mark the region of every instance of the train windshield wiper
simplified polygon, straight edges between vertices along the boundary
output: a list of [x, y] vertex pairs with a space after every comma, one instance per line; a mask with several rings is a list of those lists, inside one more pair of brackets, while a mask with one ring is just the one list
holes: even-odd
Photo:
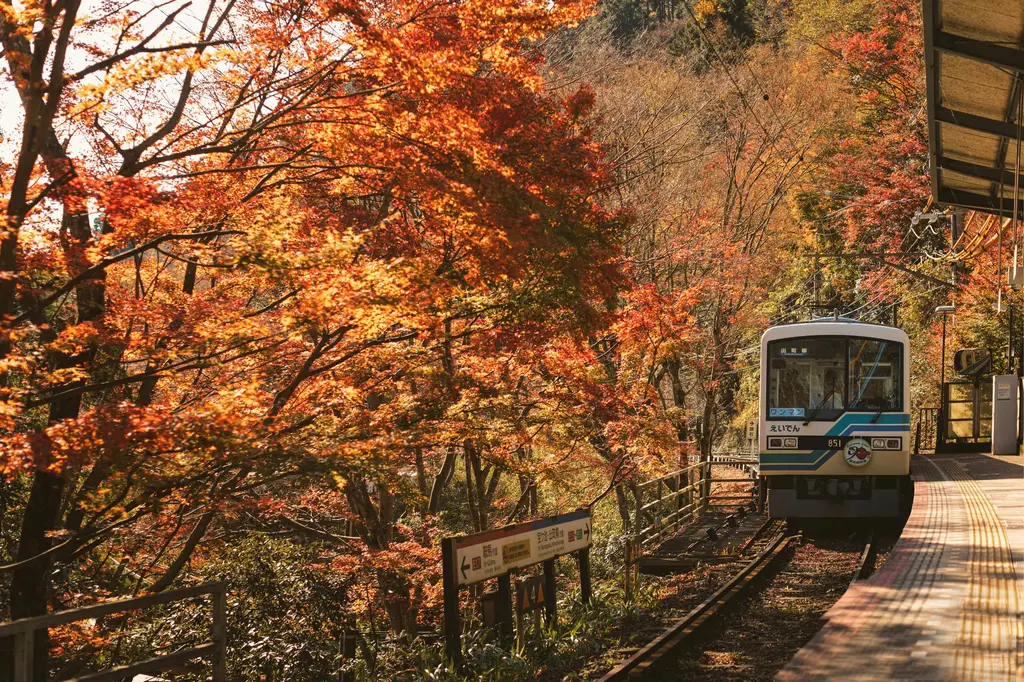
[[828, 393], [818, 404], [811, 412], [803, 423], [806, 427], [814, 418], [823, 407], [827, 401], [831, 400], [836, 390], [833, 387]]

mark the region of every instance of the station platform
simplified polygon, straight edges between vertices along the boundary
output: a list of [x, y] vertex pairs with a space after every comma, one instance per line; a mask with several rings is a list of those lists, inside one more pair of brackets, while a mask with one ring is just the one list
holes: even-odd
[[978, 454], [915, 456], [911, 466], [916, 488], [913, 509], [902, 534], [884, 564], [870, 578], [858, 582], [825, 614], [822, 630], [798, 652], [776, 678], [781, 681], [832, 680], [924, 680], [999, 681], [1024, 680], [1024, 623], [1021, 616], [1024, 593], [1024, 464], [1021, 457], [1000, 457]]

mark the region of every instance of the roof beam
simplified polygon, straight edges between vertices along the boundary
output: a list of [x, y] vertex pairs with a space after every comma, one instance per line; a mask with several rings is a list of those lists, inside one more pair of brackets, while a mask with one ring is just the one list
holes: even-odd
[[[1004, 211], [1010, 216], [1013, 212], [1013, 199], [1005, 197], [1001, 199], [995, 197], [962, 190], [955, 190], [948, 187], [941, 187], [937, 201], [944, 204], [961, 206], [988, 212]], [[1024, 207], [1024, 199], [1017, 204]]]
[[932, 43], [935, 50], [968, 58], [1001, 68], [1024, 74], [1024, 51], [996, 44], [963, 37], [948, 33], [942, 30], [936, 30], [933, 36]]
[[994, 183], [1000, 183], [1012, 187], [1014, 183], [1014, 175], [1010, 169], [1002, 170], [970, 162], [952, 159], [945, 157], [939, 157], [938, 168]]
[[1005, 121], [1001, 121], [964, 112], [953, 110], [945, 107], [937, 106], [935, 110], [935, 120], [978, 132], [1015, 139], [1017, 134], [1016, 125]]

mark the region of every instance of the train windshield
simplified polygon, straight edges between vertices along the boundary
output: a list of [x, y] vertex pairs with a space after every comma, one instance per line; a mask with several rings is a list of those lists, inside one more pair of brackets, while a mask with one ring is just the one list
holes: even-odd
[[810, 416], [819, 420], [833, 420], [844, 410], [846, 393], [845, 386], [846, 340], [841, 337], [791, 339], [769, 343], [770, 375], [768, 414], [769, 418], [806, 418]]
[[901, 344], [879, 340], [865, 339], [849, 339], [850, 409], [892, 411], [901, 409], [902, 388]]
[[808, 419], [818, 421], [831, 421], [847, 410], [898, 411], [902, 409], [902, 344], [885, 340], [828, 336], [791, 339], [769, 342], [769, 376], [767, 417], [771, 419]]

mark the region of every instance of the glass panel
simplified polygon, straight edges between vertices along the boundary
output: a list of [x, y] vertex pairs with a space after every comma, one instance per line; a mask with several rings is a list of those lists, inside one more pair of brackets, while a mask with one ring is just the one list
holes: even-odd
[[973, 420], [968, 420], [964, 421], [950, 421], [948, 431], [950, 436], [960, 438], [973, 438]]
[[973, 386], [970, 384], [949, 384], [949, 401], [974, 401], [973, 390]]
[[818, 420], [834, 420], [844, 408], [845, 384], [845, 339], [831, 337], [793, 339], [771, 342], [769, 346], [769, 379], [768, 418], [810, 418]]
[[849, 351], [850, 365], [850, 409], [891, 411], [901, 409], [902, 395], [902, 351], [901, 344], [879, 340], [859, 339], [850, 339]]
[[986, 419], [981, 419], [979, 425], [979, 438], [986, 439], [990, 439], [992, 434], [991, 433], [991, 421]]
[[949, 406], [949, 420], [973, 420], [974, 410], [974, 403], [951, 403]]

